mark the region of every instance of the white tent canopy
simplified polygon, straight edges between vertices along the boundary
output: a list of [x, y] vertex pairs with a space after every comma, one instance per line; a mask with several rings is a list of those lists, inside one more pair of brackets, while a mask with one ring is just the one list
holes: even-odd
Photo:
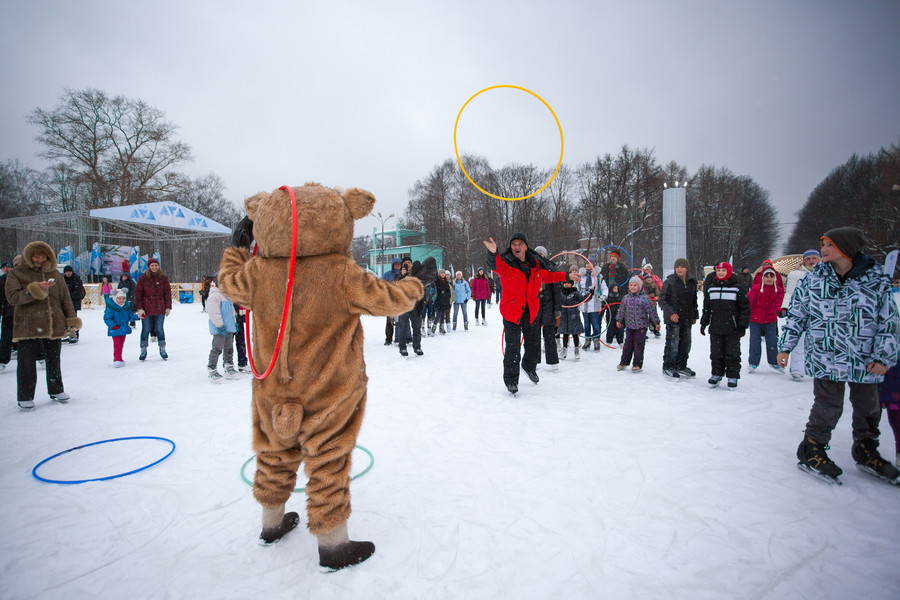
[[144, 225], [162, 226], [198, 232], [225, 234], [231, 234], [231, 229], [219, 223], [174, 202], [156, 202], [90, 210], [89, 215], [94, 218], [121, 221]]

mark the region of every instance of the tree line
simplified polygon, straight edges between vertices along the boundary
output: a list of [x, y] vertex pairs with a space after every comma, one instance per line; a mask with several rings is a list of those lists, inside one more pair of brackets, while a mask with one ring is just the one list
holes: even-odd
[[825, 232], [835, 227], [852, 225], [865, 232], [869, 243], [867, 251], [880, 261], [890, 251], [900, 248], [900, 146], [895, 144], [863, 156], [854, 154], [843, 164], [835, 168], [814, 188], [798, 215], [798, 219], [787, 245], [797, 250], [819, 247], [819, 238]]
[[[527, 233], [532, 246], [545, 245], [553, 255], [564, 250], [578, 250], [591, 256], [604, 247], [618, 246], [627, 250], [639, 266], [645, 259], [662, 272], [662, 209], [663, 186], [686, 186], [687, 257], [697, 269], [732, 257], [736, 265], [756, 266], [771, 255], [778, 238], [777, 213], [766, 191], [749, 176], [738, 176], [727, 168], [703, 165], [693, 174], [674, 161], [660, 165], [652, 149], [623, 146], [616, 155], [606, 154], [574, 168], [562, 163], [553, 181], [537, 195], [520, 201], [501, 201], [481, 192], [469, 182], [455, 160], [447, 159], [413, 184], [401, 228], [417, 229], [425, 225], [428, 243], [440, 246], [444, 252], [444, 263], [459, 266], [482, 265], [485, 253], [481, 241], [493, 236], [502, 247], [515, 230]], [[465, 155], [460, 158], [467, 174], [485, 191], [507, 198], [526, 196], [543, 186], [554, 170], [515, 164], [494, 169], [484, 157]]]

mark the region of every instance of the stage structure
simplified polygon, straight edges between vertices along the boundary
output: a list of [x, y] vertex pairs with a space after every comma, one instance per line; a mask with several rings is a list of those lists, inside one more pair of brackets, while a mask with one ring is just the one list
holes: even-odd
[[[174, 202], [149, 203], [89, 210], [81, 210], [0, 220], [0, 229], [4, 230], [0, 244], [0, 261], [11, 260], [14, 255], [20, 253], [26, 244], [35, 240], [45, 241], [59, 253], [66, 248], [73, 259], [73, 265], [79, 265], [77, 257], [96, 252], [98, 247], [128, 246], [141, 248], [146, 254], [157, 257], [163, 269], [172, 281], [198, 281], [205, 275], [211, 275], [216, 271], [223, 251], [229, 242], [230, 228]], [[87, 281], [95, 281], [97, 273], [79, 273]]]

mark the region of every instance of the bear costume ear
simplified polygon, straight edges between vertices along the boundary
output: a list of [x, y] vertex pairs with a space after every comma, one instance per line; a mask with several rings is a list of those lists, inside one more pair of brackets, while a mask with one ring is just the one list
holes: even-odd
[[370, 192], [357, 188], [351, 188], [347, 190], [337, 190], [344, 200], [353, 219], [358, 220], [366, 216], [372, 211], [375, 201], [374, 195]]
[[257, 219], [257, 210], [260, 204], [269, 197], [269, 194], [265, 192], [261, 192], [246, 199], [244, 203], [247, 214], [252, 222]]

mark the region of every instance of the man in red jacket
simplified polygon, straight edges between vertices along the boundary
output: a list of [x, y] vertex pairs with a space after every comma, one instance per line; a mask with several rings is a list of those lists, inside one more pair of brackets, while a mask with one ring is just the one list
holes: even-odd
[[520, 352], [520, 343], [524, 335], [524, 356], [521, 360], [521, 367], [533, 383], [540, 381], [535, 369], [540, 359], [540, 325], [534, 322], [539, 313], [539, 292], [543, 283], [561, 282], [568, 278], [577, 283], [581, 277], [575, 272], [568, 273], [564, 271], [555, 272], [547, 269], [548, 264], [529, 248], [526, 236], [521, 233], [515, 233], [510, 240], [509, 248], [500, 254], [493, 238], [483, 242], [495, 261], [495, 272], [500, 278], [502, 293], [499, 306], [503, 318], [505, 335], [504, 373], [503, 378], [507, 388], [514, 396], [518, 391]]

